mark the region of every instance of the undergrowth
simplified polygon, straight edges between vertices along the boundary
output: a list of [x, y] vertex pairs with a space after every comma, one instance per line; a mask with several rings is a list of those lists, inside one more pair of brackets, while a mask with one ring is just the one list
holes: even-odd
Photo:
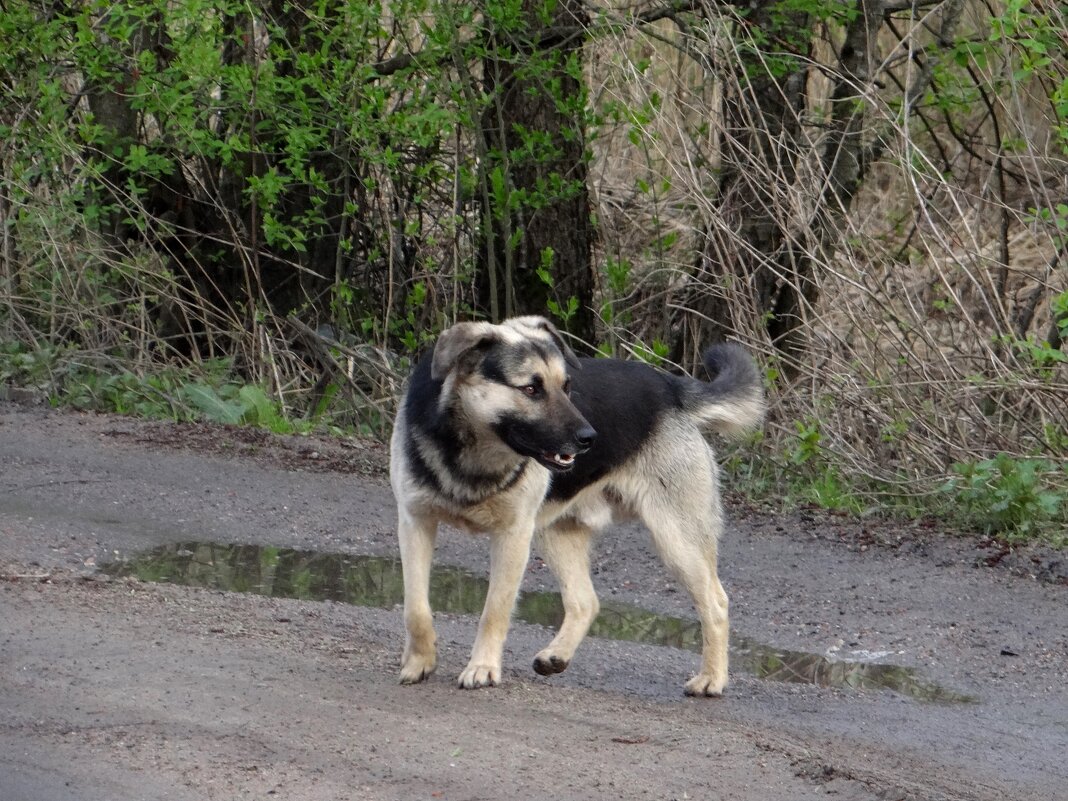
[[52, 406], [104, 412], [177, 422], [201, 421], [261, 428], [277, 434], [309, 434], [379, 436], [384, 422], [377, 407], [358, 411], [338, 400], [340, 386], [328, 383], [303, 413], [270, 395], [267, 387], [241, 381], [229, 360], [221, 359], [195, 365], [171, 366], [151, 365], [151, 372], [133, 373], [119, 362], [93, 363], [99, 361], [49, 348], [29, 352], [13, 342], [0, 346], [0, 386], [11, 385], [35, 391]]
[[820, 451], [818, 434], [812, 425], [798, 425], [792, 449], [777, 450], [762, 436], [722, 450], [730, 488], [755, 502], [785, 510], [815, 508], [859, 519], [874, 517], [889, 519], [937, 519], [946, 529], [979, 533], [1009, 545], [1037, 542], [1059, 549], [1068, 548], [1068, 465], [1046, 457], [1018, 456], [1002, 453], [984, 459], [955, 463], [945, 481], [918, 488], [904, 475], [896, 484], [849, 472], [829, 454]]
[[[385, 439], [408, 359], [452, 322], [538, 308], [576, 335], [576, 348], [698, 373], [702, 348], [723, 338], [744, 344], [765, 367], [770, 411], [762, 440], [726, 454], [729, 467], [751, 494], [855, 514], [927, 514], [1007, 540], [1068, 540], [1068, 203], [1068, 77], [1062, 5], [1018, 2], [887, 4], [877, 16], [859, 2], [763, 0], [741, 5], [642, 2], [595, 13], [578, 0], [556, 2], [263, 4], [134, 2], [55, 4], [18, 0], [0, 20], [0, 383], [36, 388], [54, 404], [173, 420], [210, 420], [286, 432], [339, 431]], [[589, 219], [560, 211], [588, 194]]]
[[[1068, 466], [1044, 457], [1015, 457], [1003, 452], [986, 459], [956, 463], [944, 482], [921, 493], [845, 471], [828, 450], [817, 420], [798, 421], [785, 449], [761, 434], [721, 450], [731, 489], [760, 503], [786, 508], [811, 507], [856, 517], [940, 518], [950, 527], [983, 533], [1009, 544], [1038, 541], [1056, 548], [1068, 548]], [[279, 434], [302, 434], [382, 436], [381, 409], [370, 410], [371, 424], [338, 400], [338, 387], [331, 385], [302, 413], [270, 396], [263, 386], [235, 381], [233, 366], [225, 359], [195, 366], [173, 367], [139, 375], [114, 364], [112, 373], [49, 347], [30, 352], [12, 342], [0, 346], [0, 387], [6, 384], [37, 389], [52, 405], [178, 422], [197, 421], [258, 427]]]

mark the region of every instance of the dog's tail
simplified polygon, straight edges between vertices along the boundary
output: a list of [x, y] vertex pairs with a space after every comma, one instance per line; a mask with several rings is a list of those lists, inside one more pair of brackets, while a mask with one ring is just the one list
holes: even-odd
[[755, 428], [764, 417], [765, 403], [760, 374], [755, 362], [744, 348], [736, 344], [723, 343], [711, 346], [702, 359], [711, 378], [708, 382], [685, 378], [680, 398], [683, 408], [699, 424], [726, 436], [739, 436]]

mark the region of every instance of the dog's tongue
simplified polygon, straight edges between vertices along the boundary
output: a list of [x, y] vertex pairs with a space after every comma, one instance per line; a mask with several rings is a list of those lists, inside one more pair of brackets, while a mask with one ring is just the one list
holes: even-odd
[[569, 467], [575, 462], [575, 455], [562, 453], [552, 454], [547, 453], [543, 455], [547, 460], [563, 467]]

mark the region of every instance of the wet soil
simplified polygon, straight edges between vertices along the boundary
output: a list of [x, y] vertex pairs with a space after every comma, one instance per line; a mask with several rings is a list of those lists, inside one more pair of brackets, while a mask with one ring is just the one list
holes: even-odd
[[[0, 800], [29, 801], [282, 797], [293, 799], [499, 799], [544, 795], [559, 799], [678, 798], [755, 799], [1062, 799], [1068, 786], [1068, 574], [1062, 554], [947, 536], [933, 524], [898, 524], [730, 507], [720, 573], [732, 602], [733, 676], [723, 700], [687, 699], [681, 689], [697, 661], [685, 642], [643, 637], [613, 639], [615, 628], [684, 631], [694, 618], [688, 599], [661, 567], [640, 528], [624, 525], [605, 534], [596, 548], [595, 583], [607, 610], [605, 629], [585, 642], [568, 671], [546, 679], [530, 670], [531, 657], [550, 639], [552, 619], [519, 612], [506, 648], [504, 685], [473, 693], [454, 689], [478, 622], [469, 610], [488, 562], [484, 540], [445, 530], [436, 562], [465, 580], [449, 590], [465, 603], [438, 605], [440, 671], [422, 686], [396, 685], [402, 622], [392, 589], [368, 605], [311, 591], [314, 578], [295, 576], [296, 591], [255, 594], [236, 584], [161, 583], [111, 567], [166, 552], [179, 559], [211, 547], [232, 580], [236, 552], [311, 563], [360, 565], [384, 581], [397, 554], [383, 448], [366, 443], [268, 434], [216, 426], [158, 424], [108, 416], [59, 413], [0, 402], [0, 765]], [[938, 697], [890, 686], [833, 678], [879, 665], [946, 694]], [[524, 581], [525, 599], [551, 599], [556, 584], [535, 553]], [[784, 658], [795, 675], [789, 682], [746, 661], [746, 649]]]

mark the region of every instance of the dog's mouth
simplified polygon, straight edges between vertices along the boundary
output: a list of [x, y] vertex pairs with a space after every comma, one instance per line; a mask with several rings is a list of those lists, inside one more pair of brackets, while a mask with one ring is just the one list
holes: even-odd
[[555, 473], [562, 473], [570, 471], [574, 466], [577, 453], [566, 451], [551, 452], [547, 451], [541, 451], [516, 438], [511, 444], [516, 451], [535, 460], [544, 467]]
[[[503, 431], [501, 436], [509, 446], [519, 454], [533, 459], [546, 468], [555, 473], [562, 473], [570, 471], [574, 466], [578, 455], [584, 452], [589, 448], [564, 441], [552, 442], [552, 438], [544, 438], [550, 440], [537, 443], [537, 438], [524, 436], [524, 432], [514, 429]], [[553, 450], [546, 449], [546, 445], [551, 447], [556, 446]]]
[[539, 454], [536, 458], [542, 465], [556, 472], [567, 472], [574, 466], [576, 455], [572, 453], [546, 453]]

